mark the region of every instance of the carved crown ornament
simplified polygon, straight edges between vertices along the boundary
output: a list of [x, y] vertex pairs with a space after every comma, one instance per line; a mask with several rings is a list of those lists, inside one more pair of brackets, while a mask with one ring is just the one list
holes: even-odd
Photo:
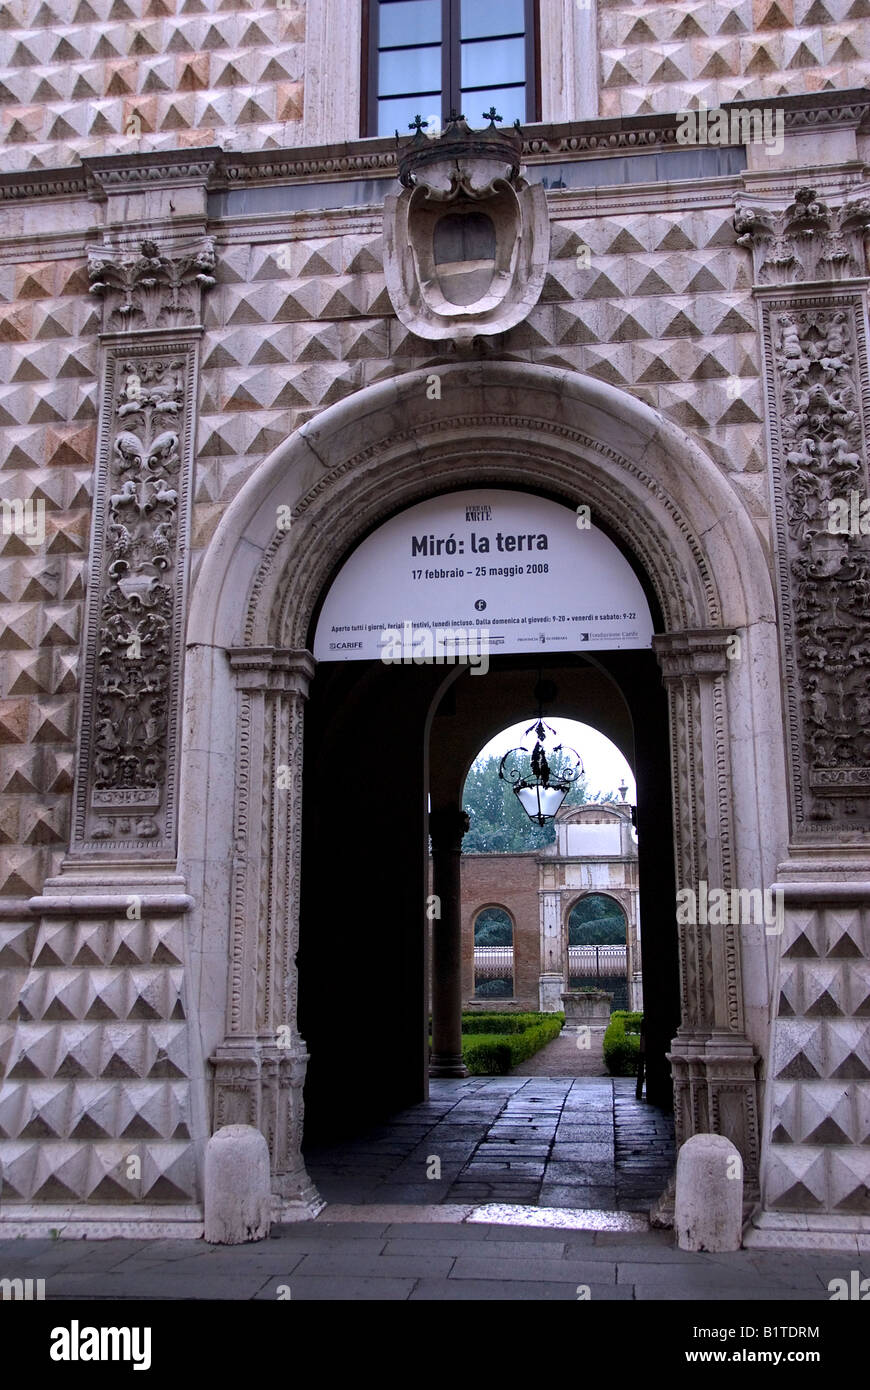
[[801, 282], [838, 281], [867, 274], [864, 239], [870, 225], [870, 199], [857, 197], [834, 209], [825, 203], [811, 187], [797, 188], [792, 202], [781, 211], [736, 201], [733, 223], [737, 236], [737, 244], [747, 247], [753, 255], [754, 275], [756, 284], [778, 286]]
[[545, 191], [540, 184], [529, 185], [520, 175], [523, 141], [519, 125], [501, 132], [495, 123], [501, 120], [493, 108], [483, 117], [491, 123], [483, 130], [471, 130], [463, 116], [452, 112], [441, 136], [429, 136], [419, 115], [411, 127], [415, 135], [398, 148], [398, 170], [403, 192], [386, 196], [384, 211], [385, 273], [387, 288], [395, 312], [403, 324], [423, 339], [463, 342], [504, 332], [524, 319], [537, 302], [542, 291], [549, 254], [549, 222]]
[[200, 323], [201, 292], [214, 286], [215, 252], [213, 238], [205, 237], [192, 245], [188, 243], [181, 249], [160, 248], [153, 240], [141, 240], [137, 251], [101, 247], [89, 254], [90, 292], [104, 299], [104, 329], [108, 332], [126, 332], [165, 328], [186, 328]]

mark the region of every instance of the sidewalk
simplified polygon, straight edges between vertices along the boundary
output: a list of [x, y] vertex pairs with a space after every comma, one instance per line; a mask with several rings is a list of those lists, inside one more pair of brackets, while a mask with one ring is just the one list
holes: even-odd
[[742, 1251], [731, 1254], [689, 1254], [675, 1249], [671, 1232], [537, 1229], [483, 1223], [373, 1220], [330, 1221], [328, 1208], [317, 1221], [276, 1228], [269, 1240], [237, 1247], [213, 1247], [199, 1241], [81, 1241], [21, 1240], [0, 1242], [0, 1277], [46, 1279], [46, 1299], [275, 1300], [280, 1297], [296, 1300], [349, 1300], [572, 1301], [653, 1300], [828, 1301], [828, 1279], [847, 1277], [856, 1263], [870, 1275], [870, 1258], [844, 1254]]

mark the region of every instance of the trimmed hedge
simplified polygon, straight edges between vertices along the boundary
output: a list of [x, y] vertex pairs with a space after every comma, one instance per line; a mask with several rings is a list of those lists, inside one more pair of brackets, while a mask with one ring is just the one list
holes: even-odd
[[517, 1034], [522, 1033], [544, 1021], [556, 1018], [560, 1020], [560, 1029], [564, 1022], [564, 1012], [544, 1013], [532, 1012], [508, 1014], [494, 1012], [482, 1013], [466, 1013], [462, 1015], [462, 1034]]
[[483, 1034], [478, 1033], [463, 1040], [463, 1059], [471, 1074], [491, 1075], [508, 1073], [513, 1067], [530, 1057], [560, 1034], [565, 1016], [558, 1014], [543, 1015], [541, 1021], [527, 1026], [521, 1031]]
[[610, 1022], [604, 1034], [603, 1047], [604, 1060], [611, 1075], [622, 1076], [637, 1076], [640, 1041], [640, 1027], [643, 1017], [642, 1013], [620, 1010], [612, 1012]]

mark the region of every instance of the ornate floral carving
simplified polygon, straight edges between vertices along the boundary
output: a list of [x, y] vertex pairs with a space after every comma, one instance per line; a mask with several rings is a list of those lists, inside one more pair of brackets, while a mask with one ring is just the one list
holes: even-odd
[[779, 542], [789, 580], [785, 597], [787, 662], [796, 692], [792, 769], [797, 824], [806, 828], [860, 828], [870, 816], [870, 538], [857, 527], [844, 528], [832, 523], [838, 506], [848, 510], [851, 499], [867, 498], [866, 444], [860, 392], [861, 324], [858, 299], [770, 302], [765, 307], [773, 369], [776, 470], [781, 509]]
[[77, 838], [98, 849], [138, 846], [142, 849], [165, 850], [171, 840], [179, 668], [177, 646], [184, 588], [187, 500], [190, 466], [192, 343], [183, 343], [162, 352], [115, 347], [109, 351], [91, 590], [88, 665], [84, 694], [85, 716], [77, 812]]
[[781, 210], [750, 206], [738, 199], [733, 219], [738, 244], [749, 248], [753, 255], [756, 282], [760, 285], [780, 285], [803, 281], [832, 281], [867, 273], [863, 239], [870, 222], [870, 200], [855, 199], [834, 210], [823, 202], [812, 188], [800, 187], [789, 207]]
[[90, 291], [105, 298], [104, 325], [106, 330], [127, 332], [144, 329], [185, 327], [199, 322], [201, 292], [216, 284], [212, 272], [215, 264], [214, 245], [211, 238], [205, 238], [200, 244], [180, 252], [165, 252], [153, 241], [143, 239], [136, 254], [102, 248], [91, 255], [89, 263]]

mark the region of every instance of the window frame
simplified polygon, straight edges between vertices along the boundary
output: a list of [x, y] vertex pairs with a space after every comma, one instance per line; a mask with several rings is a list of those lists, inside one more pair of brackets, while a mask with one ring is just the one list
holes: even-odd
[[[360, 98], [360, 138], [378, 138], [378, 88], [377, 73], [378, 43], [378, 0], [362, 0], [362, 52]], [[461, 83], [460, 0], [441, 0], [442, 12], [441, 70], [442, 82], [442, 123], [452, 110], [461, 111]], [[538, 0], [523, 0], [525, 19], [525, 70], [526, 108], [525, 125], [541, 121], [540, 26], [540, 8]], [[463, 112], [470, 127], [478, 127], [482, 121], [482, 113]]]

